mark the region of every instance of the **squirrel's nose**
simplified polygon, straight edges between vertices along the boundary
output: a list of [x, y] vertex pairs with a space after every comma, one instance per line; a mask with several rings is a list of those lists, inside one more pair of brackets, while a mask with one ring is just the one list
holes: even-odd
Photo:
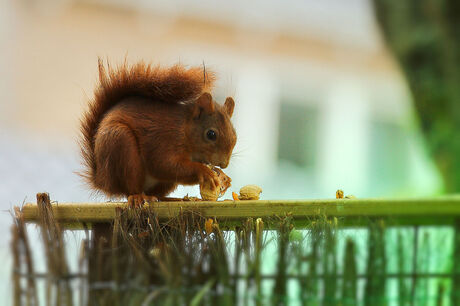
[[229, 162], [227, 161], [225, 162], [223, 162], [219, 164], [219, 166], [221, 169], [225, 169], [228, 165]]

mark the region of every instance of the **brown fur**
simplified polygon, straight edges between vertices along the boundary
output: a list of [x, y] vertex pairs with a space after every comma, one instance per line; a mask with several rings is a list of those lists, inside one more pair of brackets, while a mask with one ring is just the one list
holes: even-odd
[[[195, 184], [205, 181], [217, 182], [214, 172], [202, 163], [209, 163], [226, 167], [236, 140], [236, 136], [230, 120], [235, 102], [229, 97], [224, 106], [215, 103], [207, 92], [215, 79], [212, 73], [205, 73], [199, 67], [187, 69], [180, 65], [167, 68], [153, 67], [140, 62], [130, 68], [126, 63], [117, 69], [106, 68], [99, 60], [99, 85], [95, 92], [95, 96], [82, 120], [81, 129], [82, 136], [81, 143], [82, 155], [86, 170], [84, 176], [92, 188], [99, 190], [110, 196], [145, 194], [162, 197], [174, 190], [178, 184]], [[218, 134], [217, 141], [209, 141], [205, 134], [211, 128]]]

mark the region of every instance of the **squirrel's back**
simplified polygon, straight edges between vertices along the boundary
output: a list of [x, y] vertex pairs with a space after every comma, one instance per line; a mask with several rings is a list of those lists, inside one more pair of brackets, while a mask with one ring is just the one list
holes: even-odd
[[114, 70], [108, 63], [106, 68], [100, 58], [98, 62], [99, 74], [99, 82], [93, 100], [89, 102], [89, 108], [83, 116], [81, 123], [81, 136], [80, 143], [83, 162], [86, 169], [81, 175], [93, 186], [96, 169], [96, 162], [94, 154], [94, 139], [100, 123], [108, 111], [120, 102], [129, 97], [143, 97], [155, 103], [175, 103], [191, 101], [210, 88], [214, 80], [214, 75], [199, 67], [186, 68], [178, 64], [168, 68], [163, 68], [159, 66], [153, 66], [140, 62], [130, 67], [125, 63]]

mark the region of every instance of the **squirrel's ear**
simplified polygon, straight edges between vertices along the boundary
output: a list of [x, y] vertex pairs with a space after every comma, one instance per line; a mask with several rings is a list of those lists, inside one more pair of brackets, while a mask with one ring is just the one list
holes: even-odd
[[227, 97], [224, 106], [224, 108], [229, 117], [231, 117], [232, 116], [235, 104], [235, 103], [232, 97]]
[[211, 94], [207, 92], [205, 92], [196, 100], [195, 105], [194, 114], [193, 118], [199, 118], [202, 113], [210, 113], [214, 112], [214, 105]]

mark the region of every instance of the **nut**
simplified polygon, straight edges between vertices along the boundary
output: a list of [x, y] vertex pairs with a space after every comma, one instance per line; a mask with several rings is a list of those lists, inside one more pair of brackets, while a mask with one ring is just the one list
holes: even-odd
[[340, 189], [336, 191], [336, 199], [343, 199], [344, 195], [344, 194], [343, 190], [340, 190]]
[[240, 194], [239, 199], [242, 200], [258, 200], [261, 192], [262, 192], [262, 190], [259, 186], [255, 185], [246, 185], [240, 189]]
[[231, 185], [231, 180], [221, 169], [214, 167], [210, 168], [217, 174], [219, 181], [219, 186], [217, 186], [213, 189], [208, 182], [203, 183], [200, 187], [200, 193], [203, 200], [208, 201], [217, 201], [218, 198], [222, 196]]
[[201, 185], [200, 186], [200, 193], [203, 200], [208, 201], [217, 201], [219, 194], [219, 188], [212, 189], [210, 185], [206, 183], [205, 183]]
[[210, 218], [205, 221], [205, 230], [208, 235], [212, 233], [213, 231], [213, 226], [214, 220]]

